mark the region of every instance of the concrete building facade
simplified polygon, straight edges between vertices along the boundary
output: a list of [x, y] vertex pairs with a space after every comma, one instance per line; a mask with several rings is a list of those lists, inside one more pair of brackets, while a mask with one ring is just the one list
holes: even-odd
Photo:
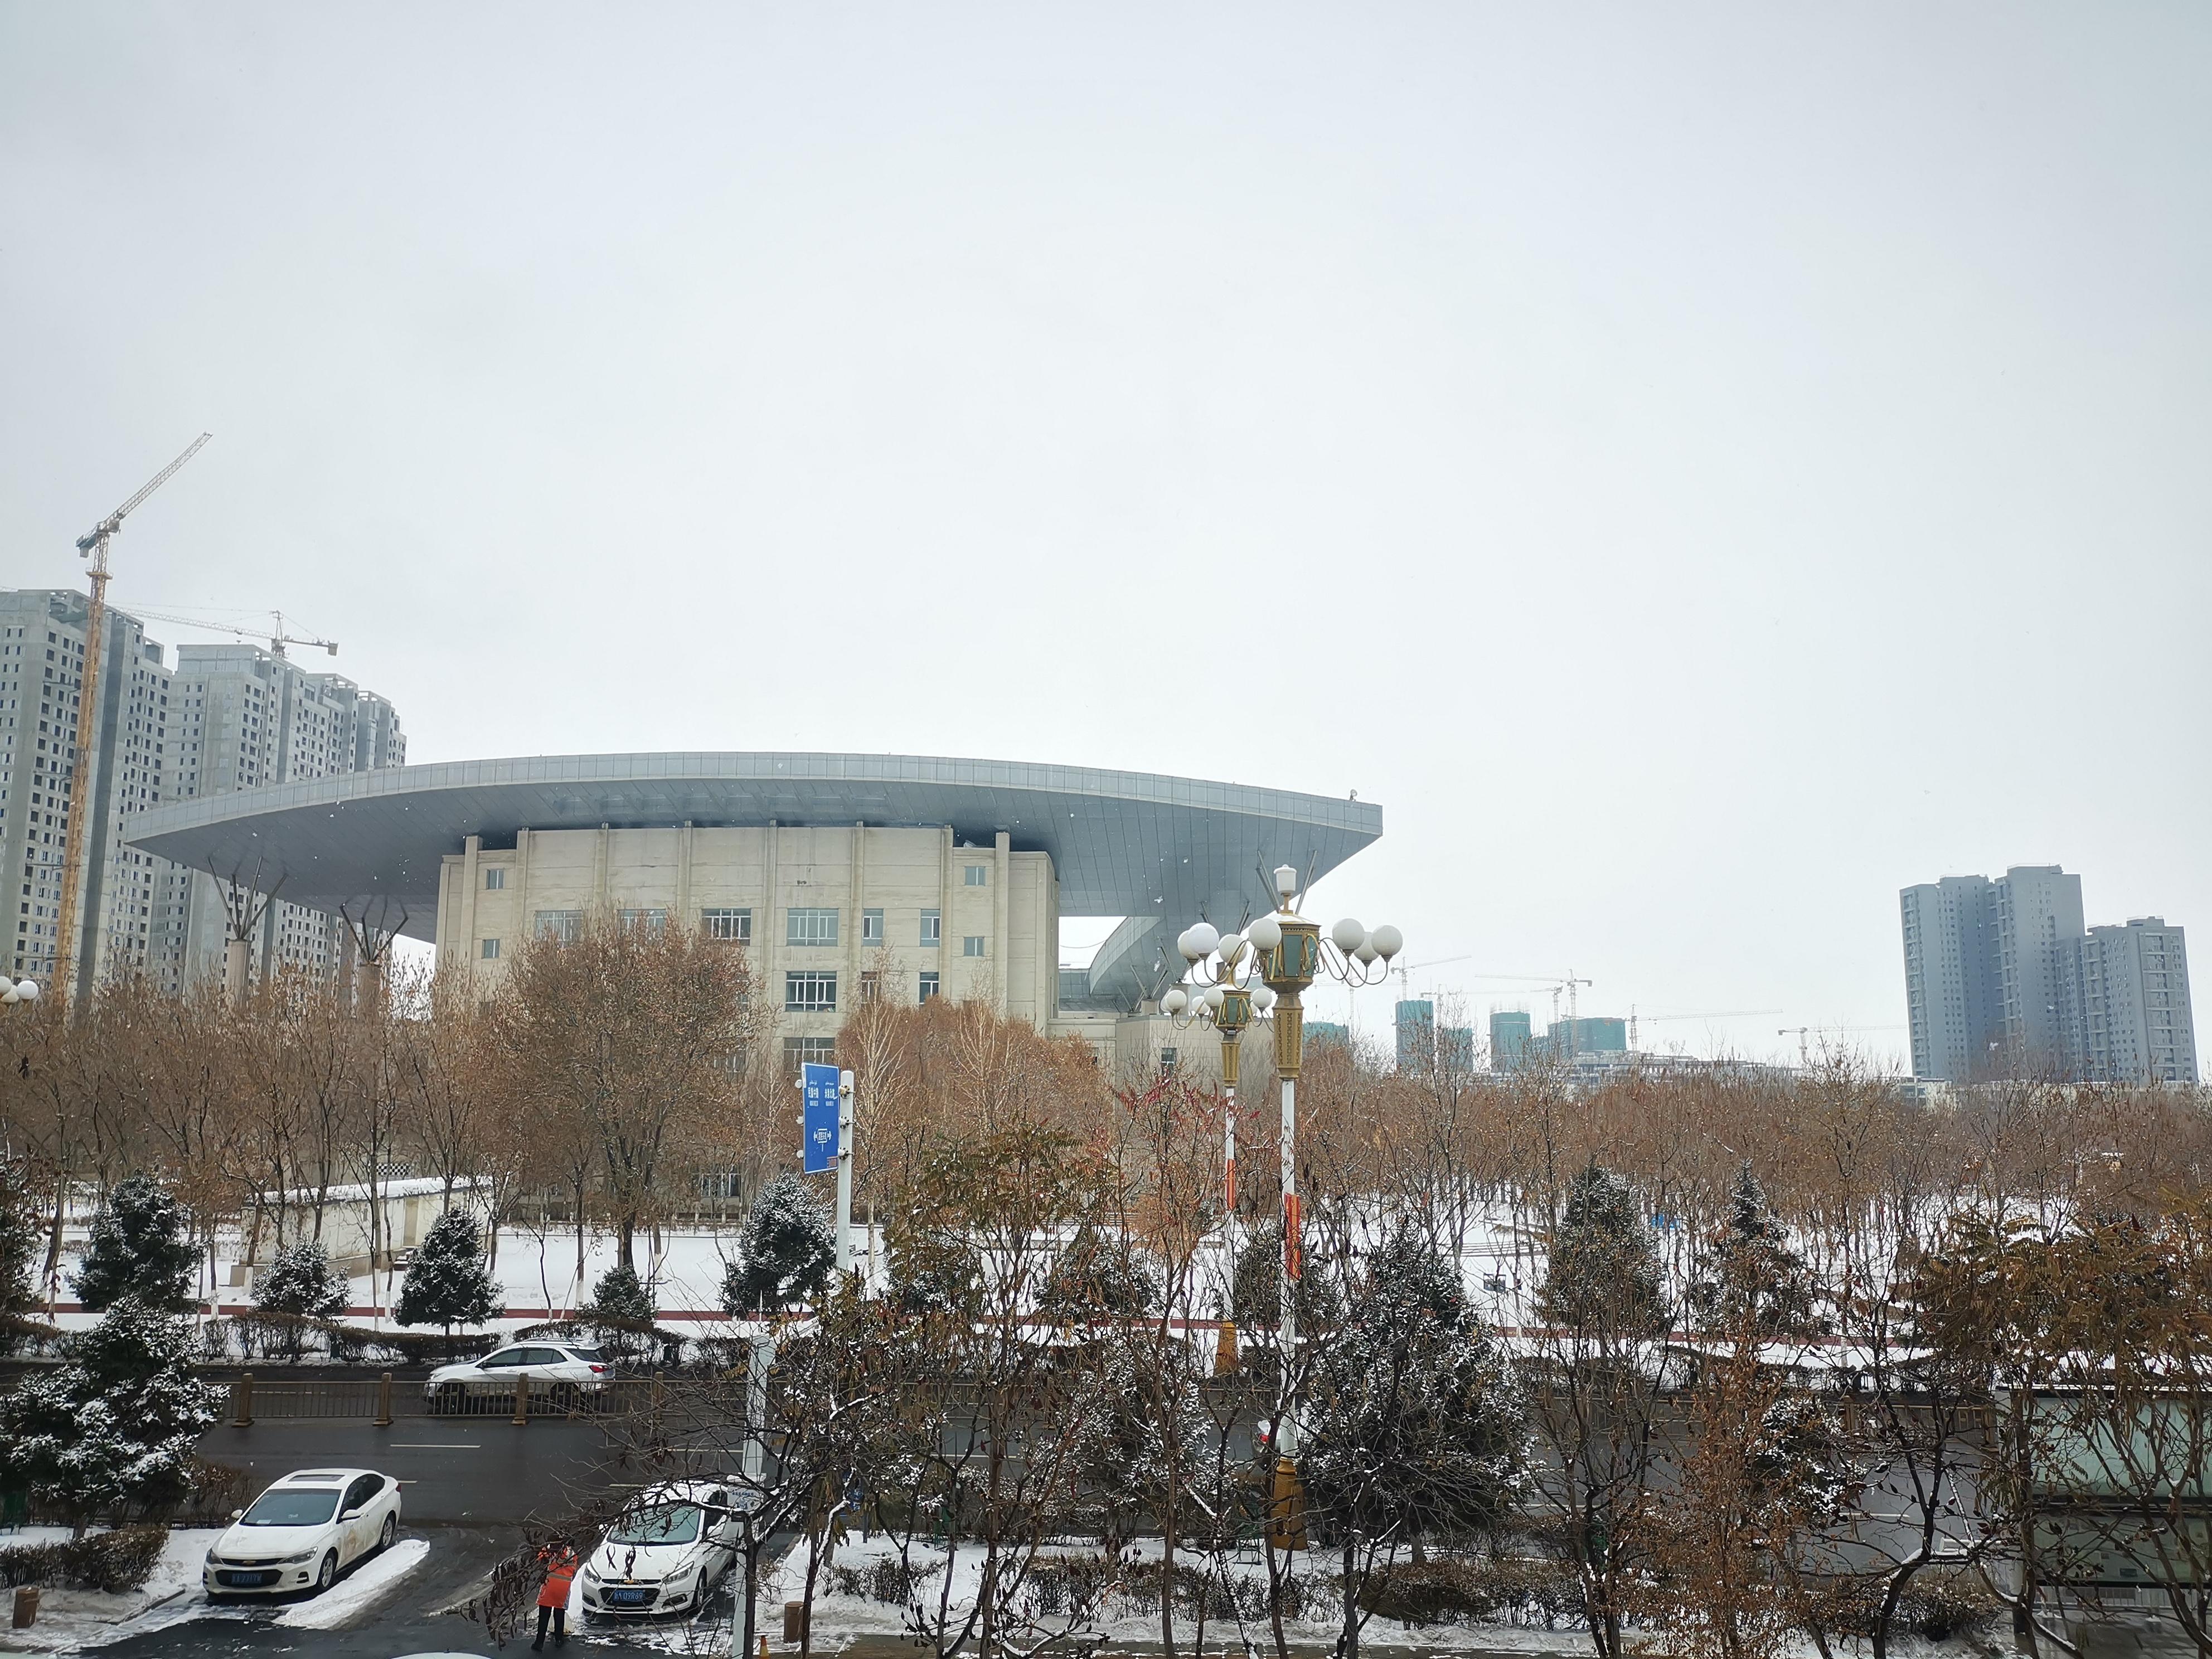
[[831, 1049], [835, 1033], [856, 1001], [879, 997], [915, 1004], [939, 996], [981, 1002], [1047, 1030], [1059, 1013], [1058, 889], [1048, 855], [1015, 849], [1004, 832], [986, 847], [969, 844], [950, 829], [769, 824], [766, 826], [520, 830], [512, 847], [487, 850], [477, 836], [444, 859], [438, 901], [438, 963], [484, 994], [495, 986], [520, 945], [533, 937], [573, 937], [594, 911], [655, 927], [672, 919], [748, 947], [756, 983], [780, 1012], [783, 1040], [793, 1057]]
[[[375, 906], [402, 934], [434, 941], [441, 969], [488, 992], [528, 941], [577, 933], [596, 912], [647, 927], [681, 923], [744, 945], [788, 1060], [825, 1054], [855, 1002], [867, 997], [975, 1000], [1056, 1035], [1079, 1036], [1105, 1066], [1128, 1073], [1218, 1067], [1218, 1038], [1158, 1013], [1158, 997], [1184, 973], [1174, 936], [1199, 916], [1232, 926], [1265, 902], [1264, 872], [1285, 863], [1318, 878], [1380, 836], [1381, 809], [1368, 802], [1108, 769], [931, 757], [725, 752], [534, 757], [441, 763], [263, 785], [238, 796], [175, 801], [135, 830], [144, 849], [198, 869], [252, 866], [255, 882], [326, 918], [345, 907]], [[1057, 946], [1063, 915], [1120, 919], [1085, 970], [1061, 970]]]

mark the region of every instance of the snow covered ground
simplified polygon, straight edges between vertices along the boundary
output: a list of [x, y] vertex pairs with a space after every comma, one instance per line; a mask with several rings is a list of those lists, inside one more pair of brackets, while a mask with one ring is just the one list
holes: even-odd
[[[116, 1595], [47, 1588], [42, 1590], [39, 1622], [28, 1631], [0, 1630], [0, 1651], [63, 1652], [197, 1621], [270, 1619], [270, 1609], [252, 1603], [210, 1604], [201, 1587], [205, 1555], [222, 1528], [174, 1528], [146, 1584], [136, 1591]], [[272, 1622], [288, 1628], [334, 1630], [371, 1609], [423, 1562], [430, 1552], [428, 1542], [416, 1539], [400, 1540], [390, 1550], [360, 1564], [328, 1592], [306, 1600], [277, 1604]], [[0, 1539], [7, 1544], [51, 1542], [69, 1537], [66, 1528], [28, 1528]]]
[[357, 1565], [350, 1575], [319, 1596], [289, 1606], [277, 1618], [276, 1622], [288, 1627], [328, 1630], [341, 1627], [397, 1588], [402, 1579], [422, 1564], [429, 1553], [429, 1544], [421, 1538], [398, 1540], [390, 1549]]
[[[0, 1629], [0, 1651], [66, 1651], [90, 1641], [112, 1639], [126, 1624], [131, 1630], [156, 1627], [171, 1621], [161, 1616], [167, 1610], [198, 1599], [204, 1557], [221, 1528], [179, 1528], [172, 1531], [147, 1583], [137, 1590], [117, 1594], [47, 1588], [42, 1589], [38, 1623], [29, 1630]], [[70, 1534], [66, 1528], [28, 1527], [0, 1538], [8, 1546], [65, 1540]]]

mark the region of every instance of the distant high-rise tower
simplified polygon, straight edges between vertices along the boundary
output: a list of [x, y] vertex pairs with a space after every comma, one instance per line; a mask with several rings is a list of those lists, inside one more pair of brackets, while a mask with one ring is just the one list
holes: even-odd
[[[74, 741], [87, 639], [88, 599], [70, 590], [0, 590], [0, 868], [19, 907], [11, 936], [0, 936], [0, 959], [16, 977], [48, 978], [59, 944], [61, 870], [76, 759]], [[93, 726], [94, 744], [78, 935], [71, 952], [80, 992], [112, 971], [155, 963], [171, 943], [161, 931], [159, 913], [172, 866], [125, 845], [122, 833], [129, 817], [173, 795], [174, 744], [170, 735], [171, 682], [160, 645], [146, 639], [137, 620], [112, 607], [106, 611]]]
[[1437, 1063], [1435, 1009], [1433, 1001], [1427, 999], [1399, 1000], [1395, 1011], [1396, 1063], [1400, 1072], [1425, 1073], [1434, 1070]]
[[[73, 955], [80, 994], [115, 971], [144, 970], [176, 989], [221, 971], [226, 933], [222, 903], [211, 875], [189, 871], [128, 846], [125, 838], [131, 817], [160, 802], [404, 763], [404, 738], [391, 703], [338, 676], [307, 673], [253, 645], [181, 646], [174, 671], [135, 617], [110, 606], [93, 724], [94, 740], [80, 938]], [[0, 590], [0, 868], [21, 890], [14, 938], [0, 937], [0, 958], [15, 975], [43, 979], [52, 970], [60, 927], [58, 899], [88, 609], [87, 596], [70, 590]], [[267, 907], [252, 962], [264, 973], [280, 962], [327, 966], [334, 961], [335, 925], [327, 918], [280, 902]]]
[[2196, 1083], [2198, 1073], [2183, 930], [2155, 916], [2133, 919], [2125, 925], [2090, 927], [2081, 946], [2080, 999], [2086, 1076], [2096, 1080]]
[[[404, 764], [406, 743], [392, 703], [338, 675], [310, 673], [260, 647], [244, 644], [187, 644], [179, 647], [172, 727], [179, 738], [173, 794], [182, 799]], [[281, 900], [268, 904], [251, 943], [250, 969], [257, 977], [285, 964], [329, 971], [340, 961], [342, 929], [334, 918]], [[221, 970], [228, 933], [228, 915], [215, 876], [252, 879], [250, 871], [194, 872], [179, 880], [173, 908], [174, 926], [181, 941], [179, 982], [189, 983]]]
[[1980, 876], [1954, 877], [1902, 890], [1900, 901], [1912, 1059], [1916, 1077], [1964, 1083], [2007, 1076], [2033, 1075], [2120, 1082], [2195, 1080], [2195, 1045], [2181, 929], [2149, 917], [2120, 927], [2084, 928], [2081, 880], [2055, 866], [2015, 866], [1994, 883]]
[[1492, 1072], [1509, 1072], [1519, 1069], [1528, 1058], [1533, 1036], [1531, 1017], [1525, 1010], [1493, 1010], [1489, 1018], [1490, 1063]]
[[1911, 1058], [1916, 1078], [1966, 1082], [1989, 1073], [2005, 1036], [1996, 982], [1992, 885], [1985, 877], [1968, 875], [1906, 888], [1900, 895], [1905, 962]]

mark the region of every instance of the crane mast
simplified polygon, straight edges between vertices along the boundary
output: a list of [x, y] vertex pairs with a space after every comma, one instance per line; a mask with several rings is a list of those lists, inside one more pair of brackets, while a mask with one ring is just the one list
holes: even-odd
[[92, 741], [103, 642], [109, 544], [126, 517], [210, 441], [212, 434], [203, 432], [181, 453], [76, 544], [80, 556], [88, 559], [89, 599], [75, 725], [55, 956], [52, 973], [52, 990], [65, 1007], [70, 994], [78, 927], [76, 911], [82, 885], [87, 815], [91, 798]]

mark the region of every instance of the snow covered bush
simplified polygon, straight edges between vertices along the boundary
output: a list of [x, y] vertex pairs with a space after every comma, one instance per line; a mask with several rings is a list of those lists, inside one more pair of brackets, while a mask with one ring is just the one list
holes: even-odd
[[138, 1525], [59, 1542], [0, 1547], [0, 1586], [41, 1585], [120, 1593], [136, 1589], [149, 1578], [167, 1541], [168, 1528], [160, 1525]]
[[118, 1182], [94, 1222], [82, 1267], [70, 1282], [83, 1309], [99, 1311], [127, 1296], [146, 1308], [180, 1312], [193, 1305], [199, 1262], [198, 1252], [189, 1239], [182, 1210], [173, 1194], [153, 1177], [138, 1174]]
[[622, 1322], [635, 1325], [652, 1325], [658, 1311], [651, 1291], [631, 1266], [625, 1262], [618, 1263], [600, 1278], [594, 1287], [592, 1301], [579, 1311], [586, 1319]]
[[720, 1296], [722, 1309], [734, 1317], [764, 1310], [772, 1312], [819, 1296], [836, 1261], [834, 1220], [828, 1205], [798, 1176], [786, 1171], [764, 1186], [738, 1234], [736, 1259], [726, 1263]]
[[333, 1269], [325, 1248], [319, 1241], [308, 1239], [297, 1242], [281, 1249], [256, 1287], [255, 1302], [260, 1310], [313, 1319], [331, 1319], [344, 1310], [348, 1302], [348, 1281]]
[[132, 1508], [155, 1509], [176, 1503], [189, 1491], [191, 1451], [202, 1434], [218, 1419], [222, 1389], [197, 1380], [190, 1369], [196, 1340], [186, 1319], [127, 1297], [112, 1303], [99, 1326], [68, 1341], [66, 1363], [52, 1371], [27, 1378], [0, 1401], [0, 1470], [38, 1501], [68, 1516], [80, 1535], [94, 1517]]

